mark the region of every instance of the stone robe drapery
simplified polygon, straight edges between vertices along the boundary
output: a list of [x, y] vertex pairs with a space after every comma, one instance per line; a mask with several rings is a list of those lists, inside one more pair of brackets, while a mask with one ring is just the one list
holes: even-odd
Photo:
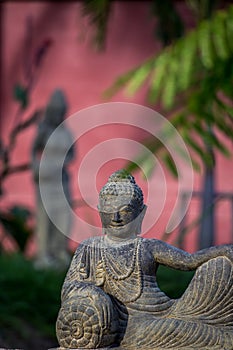
[[156, 271], [158, 266], [152, 253], [153, 241], [140, 238], [128, 243], [113, 247], [106, 246], [103, 237], [94, 237], [80, 244], [75, 254], [63, 286], [62, 295], [62, 301], [68, 300], [75, 288], [78, 294], [79, 285], [84, 283], [88, 286], [95, 286], [111, 297], [119, 321], [116, 342], [124, 349], [204, 349], [233, 350], [233, 293], [232, 282], [233, 272], [232, 263], [228, 258], [220, 257], [209, 260], [198, 268], [188, 288], [180, 299], [172, 300], [159, 289], [156, 280]]

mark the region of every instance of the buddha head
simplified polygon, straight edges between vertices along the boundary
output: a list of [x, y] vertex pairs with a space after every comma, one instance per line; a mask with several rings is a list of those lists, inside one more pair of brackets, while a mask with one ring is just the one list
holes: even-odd
[[103, 228], [105, 234], [112, 237], [125, 239], [133, 237], [141, 232], [141, 224], [145, 213], [146, 207], [143, 200], [143, 194], [141, 188], [137, 185], [133, 176], [123, 169], [121, 169], [113, 173], [109, 178], [107, 182], [100, 191], [99, 196], [99, 203], [98, 208]]

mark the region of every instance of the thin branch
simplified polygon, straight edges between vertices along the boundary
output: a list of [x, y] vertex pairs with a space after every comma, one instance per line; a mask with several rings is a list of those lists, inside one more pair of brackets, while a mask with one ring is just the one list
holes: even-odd
[[29, 170], [31, 166], [30, 163], [24, 163], [19, 165], [13, 166], [8, 166], [4, 167], [4, 168], [1, 174], [0, 175], [0, 180], [2, 181], [5, 177], [19, 172], [23, 172]]

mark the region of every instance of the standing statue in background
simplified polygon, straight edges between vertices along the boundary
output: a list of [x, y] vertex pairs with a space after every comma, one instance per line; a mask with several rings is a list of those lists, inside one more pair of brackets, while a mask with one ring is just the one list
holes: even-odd
[[[159, 350], [164, 349], [189, 350], [193, 349], [218, 350], [233, 350], [233, 245], [222, 245], [202, 250], [192, 254], [186, 252], [157, 239], [148, 239], [139, 237], [141, 230], [141, 225], [146, 209], [143, 199], [143, 193], [135, 182], [134, 177], [121, 169], [110, 176], [107, 183], [100, 191], [98, 207], [102, 223], [104, 235], [90, 238], [84, 241], [78, 246], [63, 285], [61, 298], [62, 302], [56, 323], [58, 341], [62, 349], [94, 349], [106, 347], [119, 347], [123, 349]], [[181, 298], [175, 300], [170, 298], [159, 289], [156, 278], [156, 274], [159, 264], [182, 270], [197, 270], [190, 284]]]
[[[64, 202], [65, 199], [71, 204], [71, 198], [69, 182], [70, 182], [67, 168], [69, 164], [74, 158], [74, 147], [69, 146], [73, 144], [71, 133], [64, 123], [67, 106], [64, 94], [61, 90], [55, 90], [51, 97], [45, 110], [44, 118], [38, 127], [37, 133], [32, 150], [32, 169], [36, 186], [37, 204], [37, 227], [36, 231], [37, 245], [37, 256], [35, 262], [35, 266], [44, 268], [45, 267], [67, 267], [70, 262], [70, 255], [68, 251], [68, 238], [71, 227], [71, 219], [70, 214]], [[53, 212], [53, 221], [59, 224], [58, 227], [52, 222], [46, 211], [42, 202], [40, 191], [42, 186], [47, 195], [46, 208]], [[47, 152], [45, 161], [43, 163], [43, 167], [40, 167], [40, 160], [46, 144], [53, 131], [62, 123], [56, 134], [56, 135], [46, 148]], [[65, 198], [61, 195], [58, 189], [58, 178], [56, 175], [62, 165], [62, 182]], [[64, 165], [62, 163], [66, 153]]]

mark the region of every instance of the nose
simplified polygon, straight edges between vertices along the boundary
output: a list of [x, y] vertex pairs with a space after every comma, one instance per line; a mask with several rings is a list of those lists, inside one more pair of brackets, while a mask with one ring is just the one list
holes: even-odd
[[121, 218], [120, 217], [120, 213], [119, 212], [115, 212], [113, 217], [113, 221], [116, 222], [122, 222]]

